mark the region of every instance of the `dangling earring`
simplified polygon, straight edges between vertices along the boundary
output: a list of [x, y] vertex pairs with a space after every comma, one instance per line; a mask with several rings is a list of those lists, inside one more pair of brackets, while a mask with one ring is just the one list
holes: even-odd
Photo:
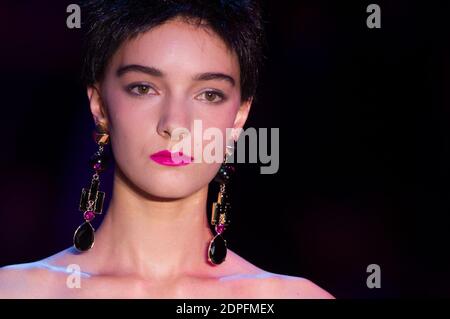
[[[227, 184], [229, 187], [231, 178], [236, 168], [228, 163], [227, 162], [227, 154], [225, 154], [224, 160], [214, 180], [220, 183], [220, 189], [217, 202], [214, 202], [212, 206], [211, 225], [214, 225], [216, 234], [210, 242], [208, 250], [208, 261], [215, 265], [221, 264], [225, 260], [227, 253], [227, 246], [222, 234], [230, 222], [229, 214], [231, 209], [231, 206], [229, 200], [229, 195], [227, 192]], [[231, 157], [233, 146], [227, 146], [227, 152]]]
[[83, 188], [81, 194], [79, 206], [79, 210], [82, 211], [85, 222], [78, 227], [74, 234], [73, 241], [75, 248], [80, 251], [86, 251], [93, 247], [95, 239], [94, 232], [95, 232], [90, 222], [94, 219], [96, 214], [101, 214], [102, 212], [105, 193], [98, 190], [100, 182], [98, 174], [106, 169], [106, 159], [104, 147], [109, 141], [109, 135], [103, 124], [97, 124], [94, 134], [94, 138], [99, 147], [90, 160], [90, 165], [95, 172], [92, 177], [91, 183], [89, 188]]

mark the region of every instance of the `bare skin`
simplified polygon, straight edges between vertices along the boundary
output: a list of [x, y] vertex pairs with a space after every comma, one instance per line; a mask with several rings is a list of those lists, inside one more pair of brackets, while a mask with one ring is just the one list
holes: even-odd
[[105, 273], [89, 274], [84, 272], [81, 276], [80, 287], [68, 288], [67, 279], [70, 273], [66, 272], [66, 265], [77, 263], [84, 269], [82, 258], [69, 248], [56, 255], [35, 263], [10, 266], [0, 269], [0, 298], [138, 298], [207, 298], [237, 299], [241, 298], [254, 299], [265, 298], [326, 299], [334, 297], [310, 281], [304, 278], [282, 275], [267, 272], [249, 263], [230, 250], [228, 252], [227, 261], [215, 268], [215, 274], [187, 274], [169, 279], [151, 278], [143, 278], [134, 274], [125, 274], [121, 275]]
[[[186, 166], [167, 167], [150, 160], [148, 155], [163, 149], [171, 149], [174, 129], [181, 127], [192, 129], [194, 119], [201, 119], [205, 129], [211, 127], [224, 131], [228, 128], [241, 129], [245, 124], [252, 101], [241, 101], [239, 64], [236, 54], [228, 49], [218, 36], [177, 19], [155, 28], [122, 45], [110, 61], [102, 82], [88, 88], [91, 112], [95, 122], [104, 124], [108, 129], [116, 162], [113, 191], [106, 216], [95, 235], [95, 246], [87, 252], [79, 253], [70, 248], [35, 263], [9, 266], [0, 269], [0, 298], [333, 298], [330, 294], [306, 279], [270, 273], [251, 264], [229, 249], [226, 260], [221, 265], [210, 265], [206, 254], [209, 242], [213, 236], [208, 225], [206, 206], [209, 183], [219, 169], [220, 163], [193, 163]], [[78, 265], [82, 274], [79, 288], [69, 288], [67, 281], [72, 272], [67, 271], [68, 265]], [[135, 70], [118, 75], [117, 70], [126, 65], [139, 65], [160, 70], [152, 73]], [[224, 80], [224, 77], [198, 77], [198, 74], [226, 74], [235, 81]], [[226, 98], [222, 99], [210, 90], [221, 91]], [[209, 92], [210, 99], [206, 99], [205, 92]]]
[[[125, 243], [121, 245], [118, 241], [116, 246], [110, 244], [116, 236], [108, 234], [116, 230], [112, 228], [114, 215], [112, 204], [102, 225], [96, 233], [96, 241], [94, 247], [89, 251], [82, 253], [73, 248], [69, 248], [57, 254], [33, 263], [8, 266], [0, 269], [0, 298], [309, 298], [333, 298], [333, 296], [310, 281], [303, 278], [270, 273], [248, 262], [229, 249], [225, 260], [222, 264], [213, 266], [207, 261], [206, 254], [207, 247], [212, 235], [206, 224], [206, 217], [201, 217], [201, 221], [204, 237], [199, 237], [193, 232], [189, 232], [183, 236], [183, 232], [179, 232], [177, 236], [183, 241], [191, 242], [190, 248], [185, 250], [175, 250], [163, 256], [168, 260], [159, 259], [158, 265], [150, 260], [139, 259], [137, 251]], [[80, 287], [74, 287], [67, 284], [69, 276], [74, 273], [67, 267], [74, 264], [79, 266], [81, 272]], [[168, 261], [178, 255], [186, 258], [185, 262], [175, 266], [172, 272], [165, 271], [172, 267]], [[121, 221], [120, 233], [126, 238], [128, 229], [126, 221]], [[159, 235], [159, 244], [166, 249], [170, 246], [170, 242], [164, 243]], [[150, 258], [160, 258], [158, 250], [153, 254], [147, 254]], [[165, 225], [160, 223], [160, 227], [178, 227], [169, 222]], [[206, 195], [206, 189], [199, 194]], [[117, 188], [121, 183], [115, 182]], [[173, 242], [173, 237], [167, 239]], [[131, 245], [139, 246], [131, 242]]]

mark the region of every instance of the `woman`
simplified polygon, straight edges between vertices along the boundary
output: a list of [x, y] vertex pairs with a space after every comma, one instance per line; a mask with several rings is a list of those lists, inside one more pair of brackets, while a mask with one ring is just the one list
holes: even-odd
[[[233, 145], [246, 121], [255, 92], [258, 64], [260, 59], [261, 27], [260, 14], [256, 5], [247, 1], [154, 1], [91, 1], [81, 14], [90, 14], [85, 63], [85, 75], [91, 112], [96, 125], [99, 150], [93, 162], [94, 174], [91, 189], [84, 190], [80, 205], [85, 221], [74, 234], [74, 246], [57, 254], [33, 263], [3, 267], [0, 272], [0, 297], [85, 298], [333, 298], [330, 294], [306, 279], [271, 273], [263, 270], [243, 259], [226, 247], [221, 234], [227, 225], [225, 185], [221, 192], [223, 202], [218, 204], [215, 220], [217, 234], [213, 235], [208, 225], [206, 205], [209, 182], [219, 173], [224, 186], [230, 171], [220, 162], [205, 161], [201, 154], [185, 152], [181, 158], [175, 158], [180, 152], [172, 150], [181, 141], [191, 145], [197, 143], [191, 133], [196, 119], [201, 121], [203, 129], [216, 128], [224, 135], [223, 145]], [[115, 161], [113, 193], [104, 220], [94, 235], [90, 222], [102, 209], [103, 197], [97, 193], [97, 182], [104, 167], [103, 148], [110, 141]], [[189, 132], [178, 134], [180, 128], [187, 128]], [[224, 134], [228, 127], [233, 129], [231, 135]]]

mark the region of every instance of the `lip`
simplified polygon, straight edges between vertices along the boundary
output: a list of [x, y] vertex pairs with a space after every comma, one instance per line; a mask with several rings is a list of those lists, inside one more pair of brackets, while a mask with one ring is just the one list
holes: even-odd
[[157, 152], [149, 156], [150, 158], [151, 159], [159, 164], [167, 166], [184, 166], [190, 164], [193, 160], [193, 158], [189, 156], [184, 155], [182, 152], [171, 152], [168, 150], [164, 150]]

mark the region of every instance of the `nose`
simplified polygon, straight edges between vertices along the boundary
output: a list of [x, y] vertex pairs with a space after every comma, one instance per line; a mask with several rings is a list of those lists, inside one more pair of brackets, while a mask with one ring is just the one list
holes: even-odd
[[168, 99], [161, 106], [160, 116], [157, 127], [157, 133], [164, 138], [176, 141], [180, 141], [188, 134], [190, 126], [191, 121], [191, 117], [189, 105], [173, 98]]

